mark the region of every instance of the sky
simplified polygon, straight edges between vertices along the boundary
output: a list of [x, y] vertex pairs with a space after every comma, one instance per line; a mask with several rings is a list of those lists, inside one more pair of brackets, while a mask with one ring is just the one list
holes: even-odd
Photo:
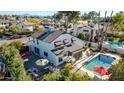
[[[50, 16], [55, 15], [53, 14], [57, 12], [55, 11], [0, 11], [0, 15], [22, 15], [27, 14], [32, 15], [45, 16]], [[101, 11], [100, 14], [101, 12], [101, 16], [105, 16], [105, 11]], [[84, 14], [84, 12], [88, 13], [90, 11], [81, 11], [81, 14]], [[108, 11], [107, 14], [107, 16], [110, 16], [111, 12], [112, 11]], [[114, 11], [114, 14], [118, 12]], [[98, 11], [97, 10], [97, 12], [98, 12]]]

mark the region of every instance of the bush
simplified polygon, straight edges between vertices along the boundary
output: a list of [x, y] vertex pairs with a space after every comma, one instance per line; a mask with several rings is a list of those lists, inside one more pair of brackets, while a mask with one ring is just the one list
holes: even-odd
[[94, 47], [90, 49], [94, 52], [97, 52], [98, 51], [97, 48]]
[[31, 31], [27, 29], [25, 30], [24, 30], [17, 34], [22, 35], [28, 35], [34, 32], [32, 31]]
[[120, 57], [124, 58], [124, 53], [120, 55], [122, 56]]
[[109, 69], [109, 73], [111, 74], [109, 80], [112, 81], [124, 81], [124, 60], [119, 61], [117, 64], [112, 65]]
[[26, 51], [26, 47], [21, 41], [17, 40], [16, 40], [12, 42], [8, 45], [11, 46], [19, 50], [20, 52], [21, 53], [25, 51]]
[[110, 41], [114, 41], [114, 38], [113, 37], [109, 37], [108, 40]]
[[49, 73], [43, 76], [42, 80], [49, 81], [86, 81], [93, 80], [86, 74], [84, 74], [82, 75], [76, 72], [73, 72], [72, 69], [74, 67], [70, 64], [66, 64], [68, 65], [64, 65], [66, 66], [58, 72], [57, 73], [53, 72], [55, 73]]
[[3, 38], [2, 34], [1, 36], [0, 34], [0, 38]]
[[114, 49], [113, 48], [111, 52], [114, 53], [118, 52]]
[[84, 34], [83, 33], [79, 33], [78, 36], [79, 39], [83, 40], [84, 38]]
[[85, 52], [88, 48], [88, 46], [85, 46], [83, 48]]

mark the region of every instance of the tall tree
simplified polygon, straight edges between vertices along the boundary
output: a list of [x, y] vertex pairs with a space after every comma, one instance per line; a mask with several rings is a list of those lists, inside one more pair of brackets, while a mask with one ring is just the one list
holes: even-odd
[[88, 14], [88, 15], [90, 18], [90, 19], [94, 21], [95, 19], [96, 21], [96, 19], [98, 15], [99, 14], [95, 11], [90, 11]]
[[109, 80], [112, 81], [124, 81], [124, 60], [119, 61], [117, 64], [112, 65], [109, 69], [110, 75], [111, 73]]
[[13, 34], [16, 34], [20, 32], [21, 32], [21, 30], [19, 26], [15, 25], [11, 25], [8, 29], [8, 33], [9, 32]]
[[23, 62], [24, 62], [21, 57], [18, 50], [13, 47], [12, 47], [8, 45], [4, 45], [0, 47], [0, 54], [2, 55], [0, 55], [3, 59], [3, 60], [7, 67], [9, 71], [12, 78], [12, 80], [20, 81], [18, 80], [22, 81], [21, 80], [27, 81], [25, 80], [31, 80], [29, 76], [27, 75], [25, 70], [24, 67]]
[[113, 29], [111, 30], [116, 31], [120, 31], [124, 29], [124, 13], [123, 12], [119, 12], [121, 13], [118, 13], [112, 17], [112, 23]]
[[78, 22], [76, 21], [79, 20], [80, 16], [80, 12], [78, 11], [59, 11], [56, 16], [56, 19], [59, 20], [63, 19], [65, 23], [64, 24], [65, 29], [66, 33], [68, 29], [68, 26], [70, 22], [74, 23]]

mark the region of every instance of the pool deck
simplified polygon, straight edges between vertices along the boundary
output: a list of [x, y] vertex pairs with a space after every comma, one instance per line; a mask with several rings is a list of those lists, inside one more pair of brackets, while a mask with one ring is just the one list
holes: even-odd
[[89, 76], [93, 78], [93, 80], [97, 80], [95, 81], [99, 80], [97, 81], [104, 80], [108, 80], [109, 76], [106, 75], [102, 76], [95, 75], [92, 71], [90, 71], [85, 68], [84, 68], [83, 64], [88, 61], [92, 59], [101, 54], [111, 56], [109, 57], [113, 57], [117, 59], [113, 62], [113, 64], [118, 62], [121, 58], [120, 56], [116, 54], [106, 53], [97, 53], [93, 56], [90, 56], [84, 59], [82, 57], [82, 59], [77, 61], [74, 65], [74, 71], [76, 72], [80, 72], [78, 73], [84, 74], [84, 73], [89, 75]]

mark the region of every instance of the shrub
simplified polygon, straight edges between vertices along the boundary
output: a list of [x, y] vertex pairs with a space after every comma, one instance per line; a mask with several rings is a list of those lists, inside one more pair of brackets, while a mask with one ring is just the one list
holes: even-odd
[[103, 48], [102, 47], [101, 52], [108, 52], [108, 49], [107, 48]]
[[25, 51], [26, 51], [26, 47], [21, 41], [17, 40], [16, 40], [12, 42], [8, 45], [11, 46], [19, 50], [20, 52], [21, 53]]
[[119, 61], [117, 64], [112, 65], [109, 69], [109, 73], [111, 74], [109, 80], [114, 81], [124, 81], [124, 60]]
[[83, 40], [84, 38], [84, 34], [83, 33], [79, 33], [78, 36], [79, 39]]
[[90, 49], [94, 52], [97, 52], [98, 51], [97, 48], [94, 47]]
[[88, 46], [85, 46], [83, 48], [85, 52], [88, 48]]
[[118, 52], [114, 49], [113, 48], [111, 52], [114, 53]]
[[68, 65], [64, 65], [66, 66], [58, 72], [57, 73], [53, 72], [54, 73], [49, 73], [43, 76], [42, 80], [49, 81], [86, 81], [93, 80], [86, 74], [84, 74], [82, 75], [76, 72], [73, 72], [72, 70], [73, 66], [70, 64], [66, 64]]
[[113, 37], [109, 37], [108, 40], [110, 41], [114, 41], [114, 38]]
[[27, 29], [25, 30], [24, 30], [17, 34], [22, 35], [28, 35], [34, 32], [32, 31], [31, 31]]
[[124, 53], [120, 55], [122, 56], [120, 57], [124, 58]]

